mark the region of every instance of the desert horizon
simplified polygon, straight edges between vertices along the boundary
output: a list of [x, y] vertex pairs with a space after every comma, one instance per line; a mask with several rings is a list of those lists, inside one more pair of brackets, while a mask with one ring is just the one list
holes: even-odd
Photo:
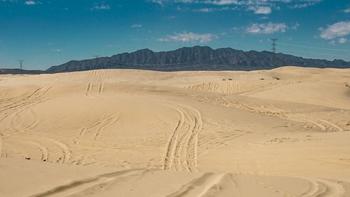
[[0, 0], [0, 197], [350, 197], [350, 0], [128, 0]]
[[225, 196], [333, 196], [350, 196], [350, 132], [349, 69], [327, 69], [292, 67], [282, 67], [273, 70], [251, 71], [201, 71], [165, 72], [134, 70], [95, 70], [80, 72], [34, 75], [0, 75], [0, 126], [1, 130], [0, 151], [0, 196], [31, 196], [35, 197], [54, 196]]

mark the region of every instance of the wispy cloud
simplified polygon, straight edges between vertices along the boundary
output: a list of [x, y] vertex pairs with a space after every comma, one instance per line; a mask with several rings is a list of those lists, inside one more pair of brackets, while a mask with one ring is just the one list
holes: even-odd
[[[273, 9], [278, 9], [283, 5], [292, 9], [309, 7], [318, 4], [324, 0], [149, 0], [152, 2], [163, 6], [167, 4], [181, 4], [188, 5], [195, 4], [205, 6], [196, 10], [201, 10], [204, 12], [217, 11], [221, 10], [216, 8], [220, 7], [228, 7], [241, 8], [241, 10], [249, 10], [254, 11], [255, 14], [270, 14]], [[211, 5], [213, 7], [207, 7]]]
[[135, 24], [131, 25], [131, 28], [142, 28], [144, 26], [141, 24]]
[[330, 25], [326, 28], [320, 28], [321, 31], [320, 36], [322, 38], [326, 40], [331, 40], [339, 38], [343, 38], [349, 35], [350, 35], [350, 21], [343, 21]]
[[343, 44], [347, 43], [348, 39], [347, 41], [347, 38], [339, 38], [338, 41], [339, 44]]
[[164, 42], [192, 42], [207, 43], [217, 38], [217, 36], [213, 34], [208, 33], [202, 34], [190, 32], [185, 32], [181, 33], [176, 33], [172, 35], [168, 35], [163, 38], [160, 38], [159, 41]]
[[[305, 8], [315, 5], [319, 3], [324, 0], [294, 0], [294, 2], [293, 4], [293, 0], [290, 0], [291, 3], [289, 5], [290, 8], [301, 9], [301, 8]], [[285, 0], [287, 1], [289, 0]]]
[[350, 13], [350, 8], [348, 8], [343, 11], [346, 13]]
[[274, 23], [268, 22], [270, 23], [263, 23], [259, 24], [257, 23], [253, 24], [246, 28], [246, 32], [250, 34], [265, 34], [282, 33], [287, 31], [288, 27], [285, 23]]
[[26, 5], [30, 6], [38, 4], [39, 3], [33, 0], [27, 0], [23, 3]]
[[57, 53], [61, 53], [62, 51], [62, 49], [56, 48], [51, 50], [53, 51], [51, 52]]
[[181, 0], [184, 2], [193, 2], [191, 3], [195, 2], [200, 3], [198, 2], [203, 2], [207, 4], [220, 5], [226, 5], [239, 4], [239, 1], [237, 0], [211, 0], [199, 1], [191, 0], [193, 1], [189, 0]]
[[271, 14], [272, 10], [271, 7], [265, 6], [261, 6], [257, 7], [251, 7], [248, 9], [254, 11], [255, 14], [260, 14], [264, 15]]
[[90, 9], [92, 10], [110, 10], [111, 8], [109, 4], [103, 3], [99, 3], [101, 4], [97, 4]]
[[202, 7], [204, 8], [194, 9], [191, 11], [197, 12], [201, 12], [205, 13], [214, 12], [222, 11], [237, 10], [233, 7]]

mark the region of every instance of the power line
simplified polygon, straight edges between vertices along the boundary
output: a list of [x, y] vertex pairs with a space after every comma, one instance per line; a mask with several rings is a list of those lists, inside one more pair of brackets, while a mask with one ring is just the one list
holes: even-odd
[[342, 51], [336, 51], [328, 50], [330, 51], [324, 50], [319, 50], [311, 48], [305, 47], [295, 47], [287, 45], [281, 44], [280, 43], [281, 49], [284, 52], [291, 52], [289, 51], [298, 52], [303, 54], [307, 53], [308, 54], [312, 54], [317, 56], [320, 55], [331, 57], [337, 57], [342, 58], [346, 57], [349, 52], [346, 53]]
[[342, 49], [329, 48], [321, 47], [316, 47], [307, 45], [297, 44], [289, 43], [281, 42], [279, 43], [280, 45], [291, 46], [304, 48], [315, 49], [325, 50], [332, 51], [345, 52], [349, 53], [347, 52], [350, 52], [350, 50]]
[[296, 55], [297, 56], [309, 56], [305, 54], [309, 54], [310, 59], [311, 58], [315, 58], [322, 57], [326, 59], [344, 59], [344, 57], [342, 55], [338, 54], [323, 53], [308, 51], [303, 51], [299, 53], [295, 51], [286, 49], [283, 49], [282, 51], [287, 53]]

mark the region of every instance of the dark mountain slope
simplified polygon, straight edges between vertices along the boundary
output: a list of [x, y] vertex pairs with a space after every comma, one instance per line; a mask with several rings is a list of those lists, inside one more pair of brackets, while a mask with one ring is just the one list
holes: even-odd
[[198, 70], [245, 70], [268, 69], [285, 66], [321, 67], [320, 68], [328, 67], [341, 68], [350, 67], [350, 63], [342, 60], [336, 60], [332, 61], [316, 59], [308, 59], [280, 53], [275, 54], [270, 52], [264, 51], [260, 52], [254, 51], [249, 51], [247, 52], [230, 48], [213, 49], [209, 47], [201, 46], [196, 46], [194, 47], [185, 47], [173, 51], [161, 52], [154, 52], [148, 49], [144, 49], [129, 53], [124, 53], [112, 56], [78, 61], [71, 61], [61, 65], [51, 67], [46, 71], [51, 72], [66, 72], [86, 70], [97, 69], [111, 68], [142, 69], [164, 71]]
[[0, 74], [41, 74], [45, 73], [45, 71], [35, 70], [30, 70], [14, 69], [1, 69], [0, 67]]

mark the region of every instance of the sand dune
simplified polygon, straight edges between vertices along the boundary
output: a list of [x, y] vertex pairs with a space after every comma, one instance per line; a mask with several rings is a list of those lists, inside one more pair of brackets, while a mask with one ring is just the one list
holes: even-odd
[[252, 196], [267, 197], [280, 196], [331, 197], [350, 196], [350, 70], [284, 67], [267, 71], [233, 72], [160, 72], [133, 70], [102, 70], [44, 75], [0, 75], [0, 196], [31, 196], [35, 197], [68, 196], [135, 196], [166, 197]]

